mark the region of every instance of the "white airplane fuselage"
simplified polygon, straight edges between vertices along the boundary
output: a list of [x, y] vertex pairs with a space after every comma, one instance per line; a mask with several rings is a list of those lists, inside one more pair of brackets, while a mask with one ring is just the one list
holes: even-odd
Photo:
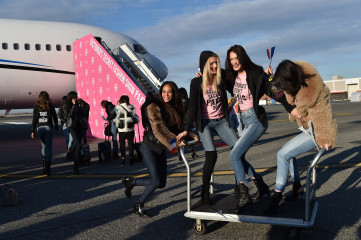
[[73, 41], [90, 34], [96, 37], [100, 37], [107, 45], [111, 49], [118, 48], [121, 44], [126, 43], [135, 51], [139, 58], [145, 59], [152, 67], [162, 81], [168, 74], [166, 65], [156, 57], [147, 52], [138, 52], [133, 48], [134, 44], [140, 46], [142, 45], [135, 40], [125, 35], [105, 29], [88, 25], [72, 23], [36, 21], [0, 19], [0, 109], [21, 109], [33, 107], [41, 90], [47, 91], [56, 106], [60, 103], [62, 97], [70, 91], [75, 91], [75, 85]]

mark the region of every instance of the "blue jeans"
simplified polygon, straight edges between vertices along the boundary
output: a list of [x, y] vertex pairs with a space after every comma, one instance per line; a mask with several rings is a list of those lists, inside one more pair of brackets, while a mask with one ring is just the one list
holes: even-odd
[[69, 150], [72, 146], [73, 142], [73, 138], [71, 134], [69, 129], [67, 127], [65, 122], [63, 125], [63, 132], [65, 137], [65, 141], [66, 149], [69, 148]]
[[[254, 110], [254, 108], [250, 108], [241, 114], [243, 125], [244, 123], [244, 128], [242, 129], [240, 137], [231, 151], [230, 156], [231, 162], [234, 170], [237, 183], [243, 183], [248, 186], [245, 176], [245, 172], [250, 171], [245, 164], [245, 154], [262, 135], [267, 129], [261, 124]], [[253, 171], [254, 175], [257, 178], [259, 175]]]
[[118, 143], [117, 139], [118, 131], [117, 126], [116, 128], [115, 124], [113, 120], [110, 124], [111, 124], [111, 132], [112, 136], [113, 148], [113, 153], [118, 153]]
[[301, 154], [309, 151], [316, 147], [315, 143], [313, 141], [312, 137], [302, 132], [300, 134], [293, 138], [282, 147], [282, 149], [278, 151], [277, 156], [277, 174], [276, 181], [275, 190], [283, 192], [285, 188], [287, 181], [288, 175], [288, 171], [292, 172], [291, 173], [292, 181], [299, 181], [299, 176], [298, 165], [296, 159], [297, 156]]
[[53, 131], [54, 133], [53, 127], [47, 126], [42, 126], [37, 128], [38, 135], [41, 143], [42, 148], [41, 152], [42, 156], [42, 159], [48, 161], [46, 162], [51, 163], [52, 159], [52, 147]]
[[201, 123], [202, 125], [203, 132], [198, 131], [203, 147], [205, 151], [214, 151], [216, 150], [213, 139], [214, 133], [216, 132], [219, 136], [228, 146], [233, 147], [237, 141], [238, 137], [227, 121], [226, 118], [222, 118], [218, 119], [202, 119]]
[[166, 152], [164, 149], [160, 155], [158, 155], [154, 152], [146, 145], [143, 142], [140, 146], [140, 150], [142, 154], [145, 163], [150, 174], [150, 178], [143, 178], [134, 180], [134, 184], [138, 186], [146, 186], [145, 190], [138, 200], [143, 203], [151, 196], [154, 191], [158, 188], [162, 189], [166, 186], [167, 170]]

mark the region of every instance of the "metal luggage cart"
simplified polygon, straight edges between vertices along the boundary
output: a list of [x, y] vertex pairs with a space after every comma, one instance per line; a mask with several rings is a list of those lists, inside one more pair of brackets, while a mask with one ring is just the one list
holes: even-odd
[[269, 205], [269, 199], [265, 198], [257, 200], [253, 200], [253, 211], [247, 209], [240, 215], [235, 212], [238, 203], [233, 194], [212, 194], [213, 189], [211, 187], [211, 198], [212, 202], [211, 206], [206, 206], [199, 204], [200, 203], [192, 205], [191, 170], [184, 153], [184, 145], [180, 149], [180, 153], [187, 170], [187, 210], [184, 216], [188, 218], [192, 218], [196, 220], [193, 226], [194, 231], [198, 234], [202, 235], [207, 232], [207, 225], [203, 220], [223, 221], [232, 222], [245, 222], [265, 224], [278, 225], [292, 227], [305, 227], [303, 228], [313, 227], [317, 211], [318, 205], [315, 194], [316, 190], [316, 165], [325, 150], [326, 149], [320, 149], [307, 169], [305, 198], [300, 198], [294, 202], [287, 202], [281, 207], [276, 215], [272, 216], [264, 216], [262, 211]]

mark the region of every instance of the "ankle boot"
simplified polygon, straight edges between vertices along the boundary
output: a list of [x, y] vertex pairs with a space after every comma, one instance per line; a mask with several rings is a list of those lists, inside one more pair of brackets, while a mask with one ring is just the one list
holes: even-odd
[[134, 206], [133, 208], [133, 212], [137, 214], [141, 217], [152, 217], [152, 216], [145, 208], [143, 203], [138, 201], [137, 201]]
[[296, 201], [298, 199], [299, 195], [301, 195], [301, 199], [304, 192], [304, 190], [301, 185], [299, 181], [293, 183], [293, 188], [290, 196], [287, 196], [285, 199], [288, 201]]
[[268, 199], [270, 195], [270, 191], [268, 187], [264, 182], [261, 176], [260, 178], [259, 178], [257, 178], [253, 179], [254, 184], [255, 183], [257, 190], [255, 197], [257, 199], [261, 199], [266, 193], [267, 195]]
[[277, 212], [279, 208], [279, 207], [284, 205], [284, 200], [282, 198], [282, 192], [277, 192], [275, 191], [271, 199], [271, 202], [269, 206], [266, 210], [263, 211], [264, 214], [269, 216], [270, 215], [275, 215]]
[[252, 211], [253, 209], [253, 204], [251, 196], [249, 194], [248, 187], [244, 184], [242, 183], [238, 185], [239, 190], [240, 194], [239, 202], [237, 212], [240, 213], [244, 211], [247, 206], [250, 206]]
[[47, 176], [50, 176], [51, 174], [51, 170], [50, 169], [51, 163], [50, 162], [46, 162], [45, 169]]
[[132, 194], [131, 193], [132, 190], [135, 185], [134, 182], [134, 178], [127, 177], [122, 179], [122, 183], [125, 185], [125, 194], [127, 198], [130, 198]]

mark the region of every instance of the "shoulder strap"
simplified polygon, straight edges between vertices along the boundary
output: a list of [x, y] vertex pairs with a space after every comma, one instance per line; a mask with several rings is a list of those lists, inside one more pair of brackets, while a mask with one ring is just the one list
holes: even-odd
[[121, 105], [120, 106], [132, 117], [134, 117], [131, 112], [130, 112]]

